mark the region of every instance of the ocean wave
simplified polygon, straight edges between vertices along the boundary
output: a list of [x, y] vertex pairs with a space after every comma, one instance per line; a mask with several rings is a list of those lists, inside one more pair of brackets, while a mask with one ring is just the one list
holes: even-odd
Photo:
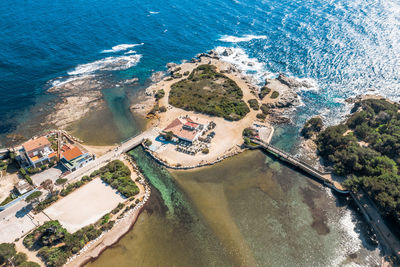
[[153, 11], [149, 11], [149, 14], [159, 14], [161, 12]]
[[93, 73], [99, 71], [107, 71], [124, 70], [132, 67], [136, 65], [140, 60], [142, 56], [138, 54], [129, 55], [114, 57], [109, 57], [89, 63], [79, 65], [73, 70], [68, 72], [69, 75], [85, 75]]
[[235, 47], [235, 48], [228, 47], [224, 47], [218, 46], [215, 50], [223, 61], [227, 62], [233, 65], [240, 70], [246, 73], [251, 75], [255, 79], [258, 84], [264, 81], [266, 77], [271, 77], [275, 74], [266, 71], [266, 67], [264, 63], [260, 62], [257, 58], [250, 58], [244, 50], [245, 49]]
[[59, 77], [49, 81], [48, 84], [50, 84], [50, 87], [59, 87], [71, 82], [83, 79], [85, 79], [90, 78], [95, 76], [93, 75], [88, 75], [84, 76], [77, 76]]
[[263, 35], [245, 35], [241, 37], [232, 36], [224, 35], [218, 40], [224, 42], [236, 43], [243, 42], [247, 42], [252, 40], [261, 39], [267, 39], [267, 36]]
[[134, 47], [143, 45], [143, 43], [139, 43], [141, 44], [122, 44], [111, 47], [113, 48], [111, 49], [101, 51], [101, 53], [113, 53], [128, 50], [126, 49], [132, 48]]

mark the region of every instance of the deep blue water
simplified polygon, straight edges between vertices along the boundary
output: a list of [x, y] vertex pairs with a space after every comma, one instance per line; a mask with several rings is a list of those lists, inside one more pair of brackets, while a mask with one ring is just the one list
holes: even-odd
[[[28, 118], [29, 108], [40, 100], [49, 85], [47, 81], [73, 73], [86, 76], [93, 69], [91, 64], [82, 72], [77, 66], [94, 62], [111, 56], [107, 62], [98, 62], [96, 73], [112, 72], [119, 78], [139, 77], [142, 83], [155, 71], [164, 70], [167, 62], [192, 58], [196, 54], [220, 46], [231, 46], [243, 49], [250, 58], [257, 58], [263, 65], [252, 72], [260, 75], [265, 71], [272, 73], [284, 72], [296, 77], [312, 79], [316, 84], [315, 90], [301, 91], [305, 106], [301, 107], [297, 120], [299, 124], [310, 114], [322, 113], [327, 119], [338, 118], [337, 114], [344, 110], [343, 98], [374, 91], [389, 97], [398, 97], [400, 90], [398, 81], [400, 69], [400, 4], [394, 1], [363, 0], [347, 1], [239, 0], [201, 1], [179, 0], [140, 1], [130, 0], [113, 1], [97, 0], [56, 1], [2, 0], [0, 7], [0, 133], [11, 132], [20, 123]], [[139, 62], [113, 72], [113, 62], [123, 55], [131, 49], [141, 56]], [[100, 53], [118, 44], [143, 44], [113, 53]], [[248, 35], [259, 36], [252, 39]]]

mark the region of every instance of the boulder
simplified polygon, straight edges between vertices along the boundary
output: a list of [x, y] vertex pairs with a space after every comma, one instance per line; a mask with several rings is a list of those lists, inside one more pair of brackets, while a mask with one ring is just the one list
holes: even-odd
[[278, 80], [282, 83], [286, 85], [291, 88], [297, 88], [301, 87], [310, 88], [313, 86], [306, 81], [301, 81], [294, 79], [296, 78], [291, 78], [284, 75], [285, 74], [280, 73], [277, 79]]
[[231, 48], [226, 48], [221, 54], [224, 56], [229, 56], [233, 54], [233, 52]]
[[172, 62], [171, 62], [166, 65], [168, 69], [171, 69], [177, 66], [177, 64]]

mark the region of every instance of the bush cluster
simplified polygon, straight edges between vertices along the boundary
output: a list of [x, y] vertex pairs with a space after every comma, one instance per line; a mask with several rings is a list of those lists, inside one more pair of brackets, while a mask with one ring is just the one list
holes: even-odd
[[250, 108], [252, 108], [254, 110], [259, 110], [259, 104], [257, 100], [255, 99], [252, 99], [248, 100], [248, 101]]
[[319, 133], [322, 129], [323, 127], [323, 123], [321, 118], [319, 117], [313, 117], [307, 121], [301, 131], [301, 135], [305, 137], [307, 139], [312, 137], [315, 133]]
[[86, 243], [96, 238], [101, 234], [102, 230], [95, 227], [95, 225], [90, 225], [83, 228], [72, 234], [68, 233], [66, 229], [62, 227], [58, 221], [48, 221], [29, 234], [24, 238], [23, 243], [28, 249], [37, 249], [39, 250], [38, 254], [45, 262], [47, 266], [52, 266], [56, 267], [64, 265], [69, 257], [78, 252], [83, 248]]
[[186, 78], [172, 85], [169, 97], [169, 103], [174, 106], [189, 111], [195, 111], [210, 115], [222, 117], [228, 120], [239, 120], [245, 116], [250, 111], [248, 106], [242, 99], [243, 93], [239, 87], [235, 82], [224, 75], [217, 72], [215, 67], [211, 65], [200, 65]]
[[114, 160], [105, 166], [101, 168], [99, 173], [102, 180], [107, 183], [113, 188], [119, 191], [123, 195], [128, 198], [135, 195], [139, 193], [139, 189], [131, 178], [131, 172], [127, 166], [123, 162], [119, 160]]
[[[345, 181], [344, 185], [355, 190], [360, 186], [367, 190], [384, 213], [399, 222], [400, 210], [400, 177], [398, 174], [398, 166], [400, 162], [400, 120], [399, 105], [390, 103], [382, 99], [368, 99], [356, 103], [351, 116], [345, 123], [335, 126], [328, 127], [317, 136], [317, 143], [320, 155], [325, 159], [333, 163], [334, 171], [340, 175], [349, 175], [349, 179]], [[363, 146], [359, 146], [362, 141]]]

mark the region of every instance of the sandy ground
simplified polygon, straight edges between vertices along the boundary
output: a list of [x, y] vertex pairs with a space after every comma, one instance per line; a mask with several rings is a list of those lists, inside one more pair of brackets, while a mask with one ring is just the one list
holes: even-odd
[[[106, 233], [100, 238], [91, 246], [83, 253], [78, 256], [72, 261], [66, 264], [65, 266], [72, 267], [79, 266], [83, 266], [84, 264], [92, 259], [96, 258], [108, 247], [114, 244], [125, 234], [130, 230], [136, 221], [141, 211], [141, 208], [134, 211], [128, 216], [118, 221], [111, 230]], [[135, 196], [135, 199], [142, 199], [145, 195], [145, 189], [143, 185], [135, 181], [141, 192]], [[126, 159], [122, 161], [128, 166], [132, 173], [131, 177], [134, 181], [138, 177], [131, 164]]]
[[16, 247], [16, 251], [19, 252], [25, 253], [27, 256], [29, 261], [32, 261], [37, 263], [41, 265], [39, 266], [45, 266], [45, 265], [38, 256], [37, 256], [35, 251], [31, 251], [24, 246], [22, 242], [23, 242], [23, 238], [17, 241], [19, 242], [15, 242]]
[[85, 148], [90, 153], [96, 155], [98, 157], [99, 157], [105, 154], [111, 150], [115, 149], [116, 146], [101, 146], [87, 145], [81, 144], [81, 146]]
[[[195, 118], [196, 117], [215, 122], [217, 127], [213, 130], [216, 134], [212, 141], [211, 146], [209, 149], [209, 154], [198, 153], [194, 156], [179, 152], [175, 150], [175, 146], [171, 144], [164, 146], [156, 152], [156, 156], [171, 165], [181, 164], [183, 166], [193, 166], [215, 161], [227, 154], [240, 150], [239, 146], [243, 143], [242, 133], [245, 128], [251, 126], [254, 121], [259, 121], [256, 117], [260, 110], [256, 111], [252, 110], [243, 118], [239, 121], [229, 121], [222, 118], [210, 116], [194, 112], [189, 112], [172, 106], [168, 104], [168, 97], [172, 85], [181, 79], [174, 79], [170, 81], [163, 80], [151, 86], [146, 90], [149, 94], [152, 92], [156, 92], [162, 88], [165, 92], [165, 96], [159, 101], [159, 105], [167, 107], [167, 112], [158, 114], [158, 117], [151, 120], [148, 125], [148, 128], [156, 126], [162, 130], [177, 117], [188, 115]], [[243, 92], [243, 100], [247, 103], [248, 100], [257, 98], [252, 92], [251, 85], [247, 77], [237, 72], [223, 73], [228, 77], [236, 82]], [[178, 66], [182, 69], [178, 73], [190, 72], [199, 65], [209, 63], [217, 67], [217, 71], [226, 70], [232, 67], [230, 64], [219, 60], [202, 57], [201, 62], [193, 63], [184, 63]], [[133, 107], [133, 111], [144, 115], [154, 106], [154, 96], [144, 101], [140, 104]], [[153, 139], [153, 143], [158, 142]]]
[[9, 196], [10, 192], [13, 188], [16, 183], [18, 183], [19, 180], [17, 172], [12, 174], [8, 173], [8, 174], [0, 178], [0, 203]]
[[104, 184], [100, 178], [96, 178], [83, 187], [78, 189], [72, 193], [58, 201], [44, 211], [50, 218], [58, 220], [71, 234], [83, 227], [95, 222], [113, 209], [121, 202], [125, 200], [117, 191], [111, 188], [111, 186]]

